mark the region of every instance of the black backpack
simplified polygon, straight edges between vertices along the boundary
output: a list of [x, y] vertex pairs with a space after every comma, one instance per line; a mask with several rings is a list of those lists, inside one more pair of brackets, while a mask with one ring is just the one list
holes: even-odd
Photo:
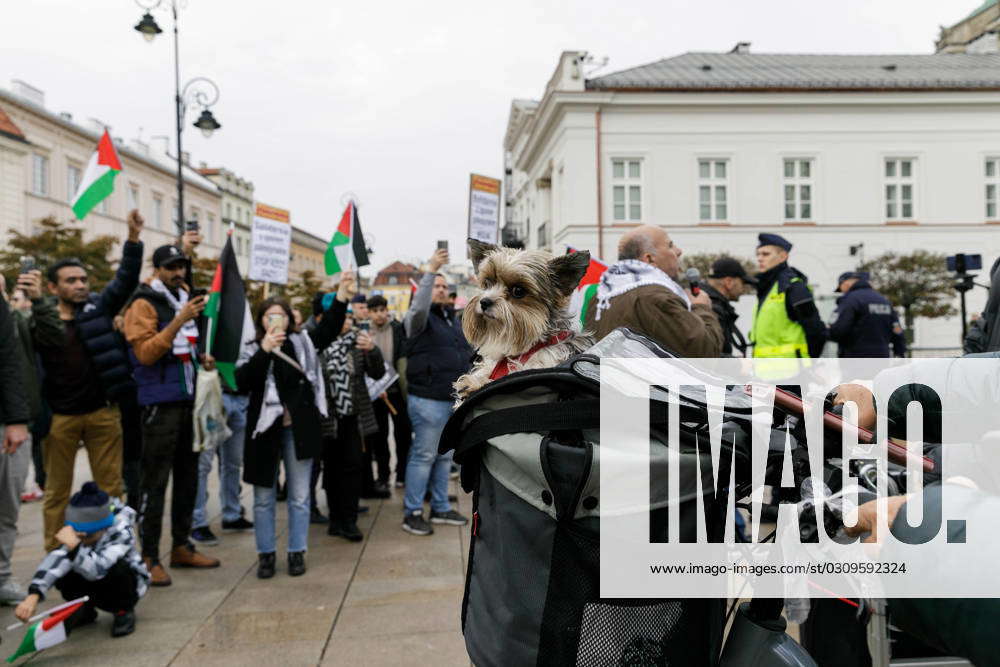
[[[440, 452], [455, 451], [454, 460], [462, 465], [462, 487], [473, 495], [470, 549], [462, 613], [463, 634], [473, 663], [481, 667], [496, 665], [716, 665], [722, 641], [725, 599], [602, 599], [599, 594], [599, 366], [601, 357], [673, 357], [654, 342], [626, 329], [618, 329], [587, 351], [555, 368], [517, 372], [495, 381], [471, 395], [454, 413], [441, 436]], [[701, 431], [686, 422], [681, 413], [681, 466], [697, 465], [698, 455], [693, 450]], [[654, 396], [651, 406], [651, 448], [666, 448], [665, 401], [658, 405]], [[666, 534], [666, 505], [651, 497], [650, 535]], [[681, 489], [681, 502], [696, 503], [696, 493]], [[696, 530], [693, 522], [681, 526], [682, 533]], [[654, 461], [651, 474], [666, 474], [665, 465], [658, 472]]]

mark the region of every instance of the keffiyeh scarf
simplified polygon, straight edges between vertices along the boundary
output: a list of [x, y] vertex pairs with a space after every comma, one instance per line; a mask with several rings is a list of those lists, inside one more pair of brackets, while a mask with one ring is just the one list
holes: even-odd
[[[174, 338], [172, 345], [172, 354], [182, 362], [185, 390], [188, 395], [194, 395], [194, 365], [191, 351], [197, 349], [199, 334], [197, 323], [193, 319], [185, 322], [178, 331]], [[165, 298], [175, 313], [179, 312], [189, 300], [188, 292], [180, 288], [176, 296], [169, 290], [161, 280], [155, 278], [150, 284], [151, 288]]]
[[324, 353], [324, 363], [330, 385], [331, 397], [337, 417], [346, 417], [354, 414], [354, 409], [351, 385], [351, 379], [354, 372], [354, 351], [357, 334], [353, 330], [347, 332], [334, 341]]
[[[296, 360], [313, 388], [315, 405], [322, 416], [327, 417], [326, 389], [320, 370], [316, 351], [309, 336], [301, 333], [291, 333], [287, 336], [294, 348]], [[269, 365], [265, 386], [263, 403], [252, 437], [257, 437], [268, 430], [275, 422], [284, 415], [285, 407], [281, 402], [274, 375], [273, 363], [287, 363], [279, 358]]]
[[689, 311], [691, 307], [690, 298], [681, 286], [656, 266], [634, 259], [628, 259], [619, 261], [608, 268], [602, 276], [596, 292], [597, 302], [595, 320], [600, 320], [603, 312], [609, 308], [611, 299], [635, 288], [647, 285], [658, 285], [666, 288], [683, 300]]

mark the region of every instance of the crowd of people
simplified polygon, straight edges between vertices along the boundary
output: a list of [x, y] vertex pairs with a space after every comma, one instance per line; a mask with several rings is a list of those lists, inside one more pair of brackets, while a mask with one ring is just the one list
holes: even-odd
[[[317, 294], [308, 320], [282, 297], [267, 298], [254, 311], [255, 336], [243, 342], [233, 387], [220, 383], [228, 436], [213, 448], [196, 451], [194, 422], [198, 372], [215, 368], [215, 361], [201, 344], [206, 292], [194, 288], [191, 261], [200, 236], [187, 231], [178, 243], [156, 248], [149, 257], [153, 271], [144, 273], [143, 218], [133, 210], [115, 276], [101, 291], [93, 291], [86, 265], [66, 257], [41, 270], [24, 270], [0, 302], [0, 418], [3, 448], [0, 469], [0, 603], [14, 606], [17, 619], [28, 620], [53, 588], [67, 599], [90, 597], [65, 623], [68, 630], [97, 620], [97, 609], [113, 614], [112, 637], [134, 632], [136, 602], [152, 588], [173, 583], [160, 554], [169, 485], [170, 568], [216, 568], [222, 563], [204, 549], [219, 543], [207, 509], [209, 475], [217, 459], [222, 532], [253, 531], [258, 557], [257, 577], [268, 580], [278, 572], [276, 523], [279, 501], [285, 501], [288, 517], [285, 572], [291, 576], [305, 575], [310, 524], [324, 523], [331, 537], [360, 542], [358, 515], [369, 510], [361, 500], [388, 498], [396, 488], [406, 499], [401, 528], [415, 535], [431, 535], [434, 524], [465, 525], [469, 520], [453, 509], [447, 483], [454, 473], [450, 455], [437, 454], [438, 438], [451, 410], [451, 383], [467, 369], [473, 352], [465, 342], [451, 289], [437, 271], [449, 260], [446, 250], [435, 253], [403, 323], [391, 317], [385, 297], [360, 295], [354, 272], [343, 272], [334, 292]], [[11, 566], [22, 493], [33, 460], [37, 488], [42, 491], [45, 555], [26, 591], [12, 577]], [[83, 447], [94, 478], [73, 494], [76, 454]], [[251, 513], [241, 504], [241, 481], [252, 487]], [[322, 488], [330, 515], [323, 515], [316, 488]]]

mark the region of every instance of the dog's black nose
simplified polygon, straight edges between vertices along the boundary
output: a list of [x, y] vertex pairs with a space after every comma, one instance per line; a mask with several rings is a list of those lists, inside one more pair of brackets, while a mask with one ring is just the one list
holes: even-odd
[[483, 312], [487, 311], [495, 302], [493, 299], [485, 297], [480, 299], [480, 307]]

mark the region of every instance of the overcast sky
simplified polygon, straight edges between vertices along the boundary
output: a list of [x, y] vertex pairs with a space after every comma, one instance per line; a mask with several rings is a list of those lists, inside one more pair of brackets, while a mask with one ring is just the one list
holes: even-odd
[[[183, 0], [180, 21], [182, 82], [196, 76], [210, 77], [222, 90], [214, 112], [224, 128], [207, 141], [188, 124], [184, 142], [194, 161], [225, 167], [254, 182], [258, 200], [291, 210], [293, 223], [326, 238], [334, 230], [345, 192], [357, 193], [364, 230], [375, 248], [374, 265], [430, 255], [438, 238], [448, 238], [453, 251], [464, 243], [469, 172], [502, 177], [502, 140], [511, 98], [539, 98], [562, 50], [583, 50], [611, 60], [604, 74], [689, 51], [728, 51], [737, 41], [751, 41], [754, 53], [931, 53], [939, 24], [951, 25], [976, 8], [980, 0], [837, 0], [664, 0], [611, 2], [531, 0], [402, 2], [305, 0]], [[0, 86], [19, 78], [43, 90], [49, 110], [71, 112], [78, 121], [95, 116], [112, 126], [113, 135], [127, 138], [173, 133], [173, 61], [169, 12], [153, 11], [165, 33], [149, 45], [132, 28], [143, 12], [132, 0], [8, 0], [0, 24]]]

